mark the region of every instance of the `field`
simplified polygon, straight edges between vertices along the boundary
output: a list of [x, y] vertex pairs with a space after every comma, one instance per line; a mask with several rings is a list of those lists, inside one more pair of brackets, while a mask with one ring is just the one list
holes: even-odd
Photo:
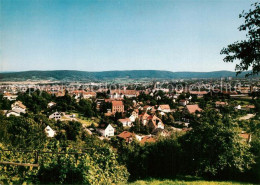
[[90, 120], [92, 119], [83, 116], [83, 115], [76, 112], [73, 112], [69, 114], [74, 114], [76, 117], [78, 122], [80, 122], [83, 126], [87, 127], [93, 124], [96, 126], [98, 126], [99, 119], [97, 118], [94, 120]]

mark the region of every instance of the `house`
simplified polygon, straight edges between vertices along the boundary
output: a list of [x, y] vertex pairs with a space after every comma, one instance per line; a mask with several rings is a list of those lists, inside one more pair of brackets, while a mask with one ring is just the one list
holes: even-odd
[[83, 96], [84, 99], [95, 98], [96, 96], [96, 92], [85, 92], [84, 91]]
[[49, 108], [51, 108], [57, 104], [54, 102], [49, 102], [47, 106]]
[[131, 122], [134, 122], [138, 117], [137, 115], [137, 117], [133, 115], [132, 114], [129, 118]]
[[47, 91], [47, 93], [57, 96], [55, 97], [60, 97], [65, 96], [65, 90], [56, 90], [52, 89], [53, 90]]
[[133, 133], [126, 131], [124, 131], [118, 135], [118, 137], [124, 140], [128, 143], [131, 143], [134, 139], [138, 139], [136, 140], [141, 141], [142, 137]]
[[241, 110], [241, 105], [238, 105], [234, 107], [235, 109], [240, 110]]
[[97, 128], [97, 132], [101, 134], [101, 136], [105, 137], [109, 137], [114, 136], [115, 129], [110, 125], [112, 124], [105, 125], [104, 123], [98, 130]]
[[196, 104], [192, 105], [186, 105], [185, 109], [189, 114], [193, 114], [197, 112], [197, 111], [200, 112], [202, 111], [201, 107], [200, 109], [199, 106]]
[[228, 103], [226, 102], [216, 101], [215, 104], [216, 107], [223, 107], [228, 105]]
[[6, 92], [8, 93], [4, 93], [3, 98], [5, 98], [11, 101], [17, 100], [15, 99], [19, 96], [17, 95], [16, 95]]
[[119, 119], [118, 121], [123, 124], [123, 127], [131, 127], [132, 125], [132, 121], [128, 118], [124, 118], [126, 119]]
[[24, 105], [23, 104], [21, 101], [18, 101], [14, 102], [11, 106], [13, 111], [19, 113], [19, 114], [22, 113], [26, 113], [26, 106]]
[[23, 105], [24, 104], [20, 101], [18, 101], [14, 102], [11, 106], [13, 108], [17, 107], [18, 108], [24, 109], [25, 111], [26, 107], [27, 106]]
[[55, 112], [49, 116], [49, 119], [55, 119], [56, 121], [61, 119], [62, 115], [60, 112]]
[[112, 101], [112, 113], [120, 112], [124, 112], [124, 106], [123, 101]]
[[185, 106], [190, 102], [187, 100], [183, 99], [179, 101], [179, 105], [184, 106]]
[[134, 122], [138, 117], [138, 113], [139, 111], [138, 110], [134, 110], [129, 118], [131, 122]]
[[45, 128], [45, 132], [47, 136], [48, 137], [54, 137], [56, 133], [50, 126], [48, 126]]
[[141, 144], [143, 144], [147, 142], [151, 142], [149, 143], [153, 142], [157, 142], [156, 141], [152, 136], [145, 136], [141, 139], [140, 143], [141, 141]]
[[141, 121], [144, 126], [148, 123], [148, 117], [150, 117], [150, 115], [145, 112], [146, 113], [144, 113], [140, 115], [139, 116], [140, 121]]
[[244, 87], [240, 87], [236, 90], [239, 92], [243, 94], [248, 94], [253, 91], [253, 87], [251, 85], [250, 87], [248, 86]]
[[16, 107], [12, 108], [12, 111], [18, 113], [20, 116], [21, 113], [25, 114], [26, 112], [26, 110], [19, 107]]
[[149, 122], [148, 121], [148, 126], [153, 129], [159, 129], [157, 128], [164, 129], [164, 125], [161, 120], [161, 119], [154, 115], [153, 116], [149, 116], [148, 118]]
[[191, 95], [195, 95], [199, 98], [203, 97], [205, 95], [209, 93], [206, 91], [191, 91], [189, 92]]
[[127, 89], [122, 90], [118, 89], [120, 90], [111, 90], [110, 93], [110, 98], [113, 99], [123, 98], [125, 97], [130, 98], [137, 97], [139, 94], [139, 92], [135, 90], [125, 90]]
[[70, 95], [75, 97], [75, 99], [82, 98], [87, 99], [93, 97], [97, 96], [96, 95], [96, 93], [94, 92], [87, 92], [83, 90], [77, 90], [70, 92]]
[[132, 142], [133, 140], [134, 134], [130, 132], [126, 131], [123, 132], [118, 135], [119, 138], [123, 139], [128, 143]]
[[163, 104], [165, 105], [159, 105], [158, 110], [162, 112], [167, 113], [171, 112], [170, 106], [167, 104]]

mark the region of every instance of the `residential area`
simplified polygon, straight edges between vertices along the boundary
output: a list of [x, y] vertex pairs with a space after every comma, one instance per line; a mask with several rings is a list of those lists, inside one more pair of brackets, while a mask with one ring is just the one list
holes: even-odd
[[[42, 114], [52, 121], [52, 125], [46, 125], [46, 128], [57, 134], [59, 131], [55, 123], [58, 121], [73, 121], [81, 123], [88, 134], [94, 135], [101, 139], [109, 140], [114, 137], [122, 139], [129, 143], [135, 139], [141, 143], [148, 142], [154, 142], [161, 137], [166, 137], [175, 134], [183, 134], [192, 129], [193, 125], [200, 119], [200, 115], [207, 111], [212, 111], [216, 112], [220, 115], [224, 112], [229, 112], [233, 120], [240, 122], [245, 122], [253, 118], [258, 110], [259, 82], [256, 81], [251, 84], [242, 81], [243, 85], [236, 88], [232, 87], [229, 91], [220, 91], [220, 86], [216, 85], [217, 88], [209, 90], [203, 89], [198, 91], [198, 87], [204, 87], [215, 82], [217, 84], [218, 80], [211, 81], [199, 86], [193, 90], [188, 90], [199, 82], [190, 80], [186, 82], [155, 82], [145, 84], [149, 87], [146, 89], [141, 85], [139, 90], [130, 89], [133, 84], [127, 84], [121, 89], [114, 89], [102, 88], [96, 89], [92, 86], [84, 89], [84, 85], [79, 85], [77, 89], [65, 88], [63, 86], [55, 85], [55, 89], [52, 85], [35, 85], [30, 88], [4, 84], [1, 87], [2, 93], [2, 101], [6, 103], [2, 108], [2, 112], [6, 117], [15, 116], [22, 116], [33, 113]], [[250, 135], [246, 130], [241, 130], [241, 134], [249, 139]], [[186, 83], [186, 89], [171, 88], [177, 86]], [[113, 84], [115, 88], [121, 84]], [[55, 134], [49, 134], [54, 138]], [[21, 88], [23, 92], [18, 92]], [[231, 81], [233, 83], [238, 81]]]

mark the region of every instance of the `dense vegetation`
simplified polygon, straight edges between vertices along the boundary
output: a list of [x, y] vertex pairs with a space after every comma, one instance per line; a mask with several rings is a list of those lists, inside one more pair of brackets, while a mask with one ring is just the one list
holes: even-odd
[[258, 171], [259, 165], [259, 120], [255, 120], [252, 124], [252, 128], [257, 128], [257, 133], [253, 137], [252, 146], [242, 140], [239, 135], [239, 126], [229, 119], [224, 117], [222, 118], [212, 112], [210, 112], [212, 120], [202, 116], [199, 124], [193, 126], [193, 130], [183, 135], [174, 134], [169, 138], [162, 138], [157, 142], [143, 145], [139, 145], [137, 141], [127, 145], [123, 144], [119, 145], [117, 140], [114, 141], [114, 145], [119, 147], [119, 153], [120, 159], [127, 167], [131, 175], [130, 178], [135, 179], [140, 179], [152, 177], [155, 178], [172, 178], [178, 175], [184, 175], [201, 176], [207, 179], [238, 179], [239, 176], [242, 179], [256, 179], [260, 174], [253, 174]]
[[[20, 183], [26, 181], [36, 183], [78, 183], [91, 184], [108, 183], [108, 184], [127, 181], [128, 177], [128, 173], [126, 168], [118, 163], [116, 154], [109, 145], [92, 136], [87, 135], [80, 123], [72, 121], [55, 123], [55, 121], [48, 120], [44, 115], [40, 114], [37, 115], [29, 114], [22, 117], [13, 117], [7, 118], [0, 114], [1, 141], [0, 150], [1, 161], [24, 163], [39, 164], [39, 167], [29, 167], [10, 165], [1, 165], [0, 168], [1, 173], [0, 177], [0, 181], [7, 183], [13, 182]], [[56, 138], [48, 139], [43, 131], [46, 125], [50, 125], [58, 131]], [[34, 157], [37, 153], [38, 157]]]
[[[0, 117], [0, 153], [2, 161], [22, 163], [39, 164], [39, 168], [9, 165], [1, 165], [1, 180], [7, 183], [14, 182], [21, 183], [25, 181], [36, 183], [76, 183], [97, 184], [104, 181], [114, 183], [146, 178], [173, 178], [182, 175], [200, 176], [205, 179], [257, 181], [259, 176], [260, 129], [259, 116], [259, 100], [246, 100], [255, 105], [256, 116], [252, 119], [247, 121], [237, 121], [238, 117], [245, 114], [244, 110], [236, 111], [231, 107], [237, 104], [234, 100], [229, 99], [221, 94], [211, 96], [205, 95], [203, 99], [193, 99], [194, 103], [199, 103], [204, 109], [200, 116], [196, 115], [183, 114], [167, 95], [161, 91], [155, 92], [153, 96], [141, 93], [135, 100], [142, 101], [145, 105], [170, 103], [171, 108], [176, 108], [175, 112], [162, 116], [156, 113], [163, 121], [167, 127], [175, 126], [175, 121], [183, 117], [189, 118], [193, 129], [185, 133], [174, 132], [168, 137], [158, 137], [158, 142], [141, 144], [135, 140], [129, 144], [114, 136], [110, 141], [98, 139], [95, 135], [89, 135], [81, 123], [76, 121], [57, 121], [48, 119], [48, 115], [54, 111], [77, 112], [88, 118], [94, 116], [100, 118], [100, 123], [111, 123], [117, 130], [117, 134], [123, 131], [123, 127], [117, 121], [123, 114], [117, 114], [113, 117], [106, 117], [102, 111], [100, 112], [95, 109], [95, 101], [81, 99], [77, 101], [67, 93], [62, 97], [56, 97], [46, 93], [32, 90], [31, 92], [20, 93], [17, 99], [23, 102], [28, 107], [28, 112], [18, 117], [7, 117], [1, 112]], [[137, 133], [149, 134], [150, 130], [142, 125], [137, 119], [130, 131]], [[219, 108], [219, 113], [213, 109], [214, 102], [224, 98], [230, 104], [226, 107]], [[44, 132], [47, 124], [57, 132], [55, 138], [47, 138]], [[242, 130], [252, 134], [252, 140], [249, 144], [239, 136]], [[11, 102], [1, 97], [0, 101], [1, 109], [10, 108]], [[132, 100], [125, 97], [124, 102], [127, 107], [132, 107]], [[47, 108], [47, 102], [53, 101], [57, 104], [52, 108]], [[189, 97], [189, 94], [181, 94], [179, 99]], [[158, 95], [162, 98], [157, 99]], [[38, 158], [34, 157], [37, 153]]]

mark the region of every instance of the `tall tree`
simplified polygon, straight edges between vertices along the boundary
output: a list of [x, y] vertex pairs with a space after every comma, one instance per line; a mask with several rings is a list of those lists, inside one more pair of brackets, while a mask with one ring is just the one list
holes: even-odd
[[235, 123], [223, 123], [227, 120], [223, 120], [213, 124], [208, 122], [202, 122], [202, 124], [196, 126], [189, 132], [182, 137], [180, 139], [183, 149], [185, 161], [183, 165], [185, 167], [184, 171], [193, 175], [200, 175], [206, 177], [231, 178], [234, 178], [236, 174], [240, 174], [251, 168], [254, 163], [254, 157], [250, 151], [250, 145], [245, 142], [240, 138], [239, 133], [239, 129]]
[[238, 41], [234, 43], [229, 45], [221, 50], [221, 54], [223, 54], [227, 56], [224, 58], [224, 62], [229, 62], [240, 61], [240, 63], [236, 65], [235, 69], [237, 73], [238, 74], [251, 68], [252, 66], [252, 71], [246, 74], [246, 76], [258, 74], [260, 71], [260, 2], [255, 2], [257, 3], [252, 4], [253, 9], [250, 9], [248, 13], [243, 11], [239, 16], [239, 18], [243, 18], [245, 19], [245, 23], [241, 25], [238, 29], [240, 30], [238, 31], [247, 31], [247, 40]]

